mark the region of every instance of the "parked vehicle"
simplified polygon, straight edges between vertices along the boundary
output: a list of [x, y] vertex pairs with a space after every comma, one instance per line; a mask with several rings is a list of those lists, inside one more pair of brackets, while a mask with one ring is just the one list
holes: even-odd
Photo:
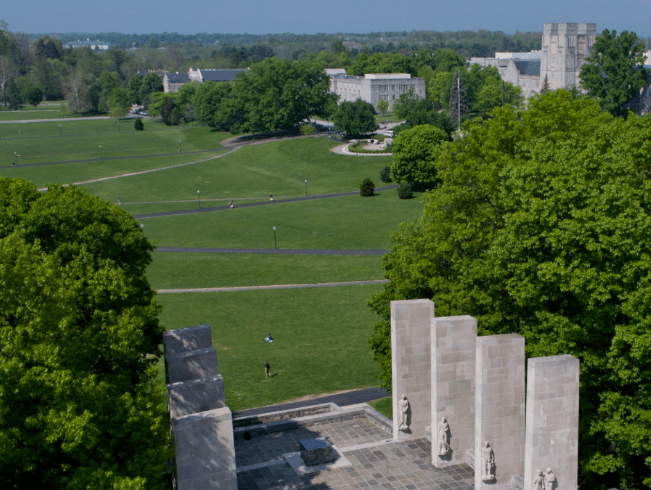
[[388, 130], [384, 131], [384, 133], [385, 136], [393, 138], [394, 136], [394, 134], [392, 130]]

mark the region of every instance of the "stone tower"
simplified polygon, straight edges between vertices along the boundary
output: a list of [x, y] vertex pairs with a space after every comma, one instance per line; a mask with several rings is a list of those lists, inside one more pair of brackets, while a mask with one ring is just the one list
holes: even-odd
[[540, 85], [542, 86], [546, 75], [550, 89], [571, 88], [579, 85], [579, 72], [584, 59], [591, 54], [596, 35], [596, 23], [545, 23], [543, 32], [540, 75]]

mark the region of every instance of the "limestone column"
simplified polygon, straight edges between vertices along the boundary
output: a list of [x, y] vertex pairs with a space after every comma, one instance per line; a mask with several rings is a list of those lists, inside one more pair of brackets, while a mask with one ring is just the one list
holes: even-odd
[[431, 406], [432, 462], [435, 466], [440, 467], [466, 462], [466, 449], [474, 449], [475, 423], [475, 367], [477, 328], [477, 320], [471, 316], [438, 317], [432, 320], [431, 339]]
[[[552, 483], [553, 488], [560, 490], [577, 490], [578, 482], [579, 369], [580, 363], [578, 359], [570, 355], [529, 358], [527, 373], [526, 438], [524, 477], [524, 490], [535, 490], [534, 479], [547, 477]], [[552, 477], [547, 473], [547, 469], [551, 469]]]
[[482, 490], [510, 488], [512, 476], [522, 475], [524, 471], [525, 429], [525, 338], [516, 334], [484, 336], [477, 337], [476, 346], [475, 447], [475, 490]]
[[393, 405], [393, 435], [395, 440], [403, 440], [426, 437], [426, 427], [430, 425], [431, 409], [431, 394], [430, 377], [431, 373], [430, 344], [431, 321], [434, 316], [434, 304], [431, 300], [422, 299], [418, 300], [392, 301], [391, 306], [392, 379]]

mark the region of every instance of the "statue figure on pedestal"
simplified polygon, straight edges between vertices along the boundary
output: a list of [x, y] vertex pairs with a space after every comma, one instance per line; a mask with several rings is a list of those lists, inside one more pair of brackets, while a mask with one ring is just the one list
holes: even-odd
[[495, 479], [494, 466], [494, 453], [489, 443], [485, 441], [485, 445], [482, 449], [482, 481], [491, 481]]
[[538, 469], [535, 474], [532, 486], [532, 490], [545, 490], [544, 487], [544, 479], [543, 475], [542, 470]]
[[438, 456], [444, 456], [450, 453], [451, 450], [450, 445], [450, 427], [448, 423], [446, 418], [442, 418], [438, 426]]
[[404, 431], [409, 429], [408, 422], [408, 417], [409, 403], [405, 394], [403, 394], [401, 399], [400, 399], [398, 404], [399, 412], [399, 420], [398, 425], [400, 430]]
[[544, 484], [545, 490], [553, 490], [554, 486], [555, 478], [555, 476], [552, 471], [551, 468], [547, 468], [544, 477]]

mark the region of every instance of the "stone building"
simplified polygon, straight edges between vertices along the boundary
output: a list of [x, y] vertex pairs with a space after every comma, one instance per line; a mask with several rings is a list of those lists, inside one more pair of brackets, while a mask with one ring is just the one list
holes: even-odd
[[176, 93], [182, 85], [189, 82], [189, 77], [187, 73], [171, 73], [167, 72], [164, 74], [163, 81], [164, 93], [168, 93], [171, 92]]
[[503, 80], [521, 88], [526, 100], [535, 93], [539, 93], [547, 79], [548, 89], [553, 89], [579, 87], [579, 73], [585, 58], [592, 54], [592, 49], [597, 33], [595, 23], [545, 23], [542, 38], [542, 50], [528, 53], [496, 53], [495, 58], [471, 58], [470, 63], [485, 66], [493, 66], [497, 68]]
[[193, 81], [197, 81], [201, 83], [208, 81], [222, 82], [227, 81], [233, 81], [238, 73], [248, 71], [248, 69], [198, 69], [194, 70], [190, 68], [187, 73], [178, 73], [162, 72], [161, 76], [163, 83], [165, 93], [173, 92], [177, 92], [182, 85]]
[[389, 111], [393, 111], [393, 103], [404, 93], [412, 89], [416, 95], [422, 98], [426, 97], [426, 87], [425, 80], [421, 78], [412, 78], [410, 74], [395, 73], [391, 74], [367, 74], [363, 77], [359, 76], [350, 76], [329, 68], [326, 72], [330, 75], [331, 80], [330, 91], [340, 96], [340, 101], [353, 101], [361, 99], [372, 104], [376, 111], [379, 100], [384, 100], [388, 102]]

